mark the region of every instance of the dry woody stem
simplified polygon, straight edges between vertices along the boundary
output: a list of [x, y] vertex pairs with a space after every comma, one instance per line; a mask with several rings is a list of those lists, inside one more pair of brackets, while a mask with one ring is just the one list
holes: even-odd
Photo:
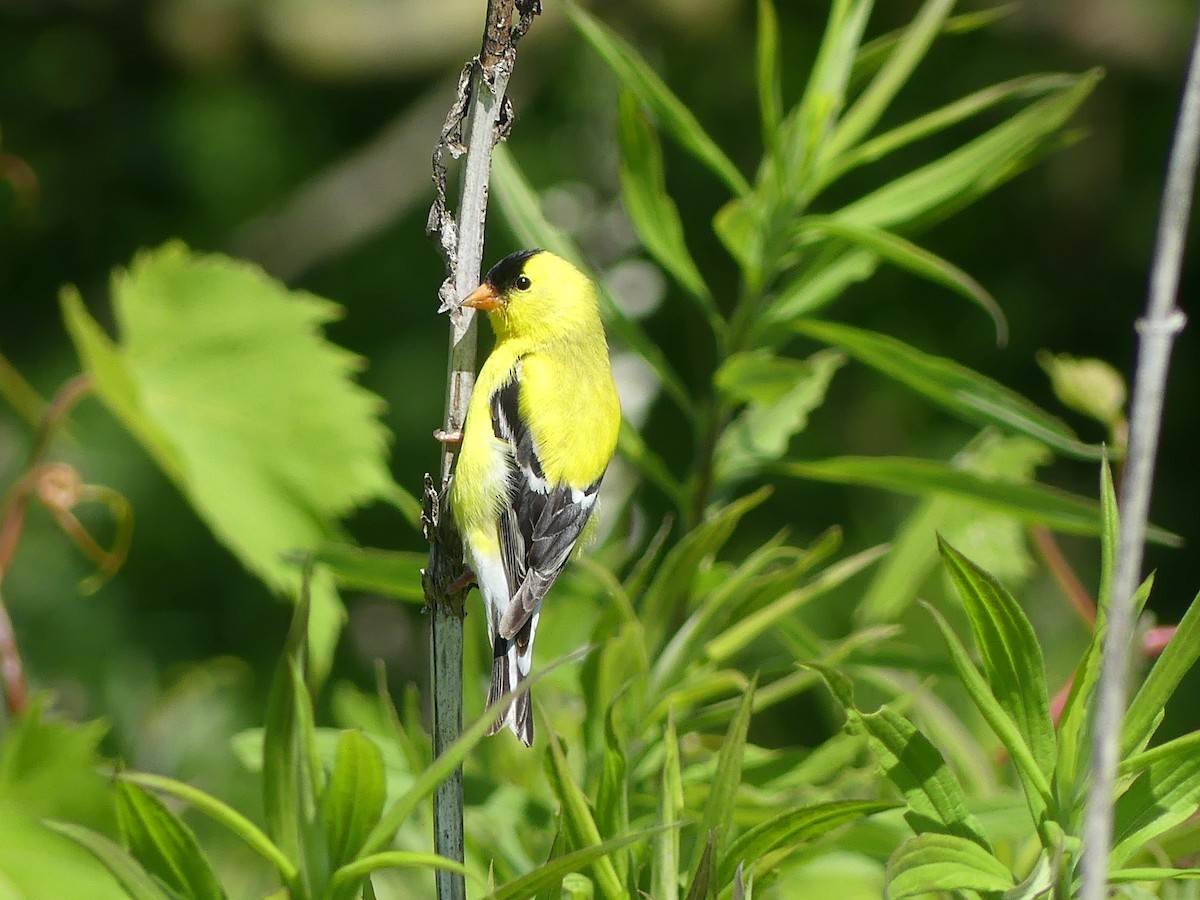
[[1176, 300], [1194, 188], [1200, 141], [1200, 26], [1198, 20], [1187, 79], [1168, 164], [1149, 283], [1146, 316], [1137, 322], [1139, 344], [1124, 477], [1120, 494], [1119, 550], [1108, 617], [1093, 728], [1092, 758], [1093, 780], [1084, 821], [1081, 894], [1083, 900], [1100, 900], [1107, 895], [1108, 866], [1113, 830], [1113, 796], [1119, 759], [1120, 737], [1127, 694], [1128, 655], [1133, 631], [1132, 599], [1140, 574], [1168, 368], [1173, 341], [1186, 322]]
[[[489, 0], [481, 52], [462, 69], [457, 92], [433, 155], [434, 201], [426, 228], [445, 258], [447, 275], [439, 291], [440, 309], [452, 311], [445, 414], [442, 431], [449, 434], [461, 433], [475, 377], [476, 327], [473, 309], [457, 309], [457, 302], [480, 282], [491, 156], [496, 141], [503, 139], [513, 115], [505, 92], [516, 58], [516, 44], [527, 31], [540, 8], [536, 0]], [[468, 586], [463, 584], [462, 542], [445, 503], [457, 456], [457, 445], [445, 443], [439, 479], [426, 475], [424, 497], [424, 526], [430, 545], [429, 563], [423, 578], [426, 603], [432, 614], [431, 647], [434, 752], [439, 755], [460, 735], [462, 719], [462, 653], [464, 602]], [[434, 795], [435, 850], [441, 855], [463, 862], [463, 807], [461, 767]], [[457, 216], [449, 210], [446, 156], [462, 158]], [[438, 898], [465, 898], [465, 884], [460, 874], [437, 872]]]

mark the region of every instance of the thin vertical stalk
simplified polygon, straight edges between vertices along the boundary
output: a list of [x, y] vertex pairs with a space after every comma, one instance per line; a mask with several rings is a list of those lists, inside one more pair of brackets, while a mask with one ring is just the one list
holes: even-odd
[[[440, 290], [441, 309], [452, 311], [444, 431], [452, 435], [462, 430], [475, 378], [476, 328], [473, 310], [457, 308], [457, 301], [480, 283], [492, 149], [512, 117], [504, 92], [516, 60], [516, 43], [529, 27], [538, 10], [536, 0], [489, 0], [481, 53], [463, 68], [457, 97], [450, 110], [432, 160], [436, 195], [427, 227], [446, 259], [447, 277]], [[431, 670], [434, 754], [439, 756], [460, 734], [462, 727], [462, 657], [464, 602], [467, 591], [462, 579], [462, 541], [446, 505], [447, 489], [457, 458], [457, 445], [447, 442], [442, 456], [440, 484], [426, 475], [424, 520], [431, 554], [423, 580], [426, 602], [431, 612]], [[436, 853], [462, 863], [464, 858], [462, 767], [434, 794], [434, 841]], [[447, 172], [443, 157], [446, 152], [456, 158], [464, 154], [457, 214], [447, 207]], [[463, 900], [466, 894], [463, 876], [440, 869], [435, 876], [439, 900]]]
[[1186, 322], [1176, 300], [1200, 150], [1200, 23], [1198, 19], [1186, 84], [1168, 164], [1149, 283], [1146, 315], [1137, 323], [1139, 347], [1130, 420], [1129, 442], [1120, 497], [1119, 551], [1107, 624], [1093, 729], [1092, 754], [1093, 779], [1084, 820], [1081, 895], [1086, 900], [1100, 900], [1107, 895], [1108, 861], [1112, 842], [1113, 800], [1122, 724], [1127, 695], [1126, 679], [1133, 624], [1132, 598], [1140, 576], [1156, 455], [1170, 356], [1174, 339]]

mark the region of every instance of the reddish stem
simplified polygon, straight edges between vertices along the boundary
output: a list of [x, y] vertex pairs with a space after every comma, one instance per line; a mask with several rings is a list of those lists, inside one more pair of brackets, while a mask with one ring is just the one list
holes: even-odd
[[1031, 527], [1030, 531], [1040, 556], [1070, 604], [1082, 620], [1089, 628], [1094, 629], [1096, 621], [1096, 604], [1070, 565], [1051, 532], [1045, 526], [1038, 525]]
[[0, 678], [9, 714], [14, 717], [21, 715], [28, 705], [28, 697], [21, 659], [11, 621], [3, 602], [0, 597]]

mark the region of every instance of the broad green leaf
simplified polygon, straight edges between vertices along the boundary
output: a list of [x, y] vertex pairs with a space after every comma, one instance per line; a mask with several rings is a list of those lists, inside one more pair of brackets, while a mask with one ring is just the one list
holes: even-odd
[[[629, 830], [629, 812], [626, 756], [620, 735], [614, 720], [616, 704], [612, 703], [605, 714], [605, 740], [599, 786], [596, 798], [597, 825], [604, 836], [620, 836]], [[623, 885], [629, 883], [630, 861], [628, 853], [621, 852], [610, 855], [620, 881]]]
[[655, 654], [663, 642], [668, 624], [677, 613], [680, 604], [690, 591], [696, 575], [706, 560], [717, 553], [730, 538], [743, 516], [762, 503], [770, 493], [770, 487], [765, 487], [707, 515], [702, 523], [682, 538], [663, 559], [642, 597], [641, 617], [646, 629], [646, 647]]
[[338, 586], [348, 589], [362, 591], [416, 603], [424, 603], [421, 570], [428, 560], [428, 554], [415, 552], [362, 547], [338, 542], [325, 542], [318, 547], [313, 555], [314, 561], [328, 568]]
[[[547, 772], [551, 787], [561, 807], [563, 828], [569, 839], [570, 845], [577, 850], [598, 847], [603, 843], [586, 798], [574, 779], [557, 736], [551, 735], [549, 741], [550, 753], [546, 759]], [[603, 896], [612, 900], [620, 900], [626, 893], [612, 860], [605, 854], [595, 859], [590, 868]]]
[[[1028, 522], [1039, 523], [1065, 533], [1097, 535], [1101, 527], [1100, 508], [1094, 501], [1043, 485], [1023, 484], [986, 478], [953, 467], [941, 461], [895, 457], [836, 457], [824, 460], [792, 461], [778, 464], [773, 468], [785, 475], [833, 483], [871, 486], [911, 495], [944, 495], [964, 498]], [[1179, 546], [1179, 536], [1152, 526], [1148, 531], [1150, 541], [1170, 546]]]
[[887, 59], [871, 82], [841, 118], [822, 150], [822, 162], [834, 160], [860, 142], [876, 125], [892, 101], [907, 81], [942, 28], [956, 0], [927, 0], [896, 43]]
[[814, 665], [847, 714], [847, 731], [866, 735], [869, 746], [885, 776], [902, 794], [908, 806], [904, 817], [916, 833], [932, 832], [960, 837], [973, 842], [990, 853], [991, 847], [977, 818], [968, 810], [962, 787], [941, 754], [911, 722], [886, 705], [871, 713], [863, 713], [856, 707], [851, 682], [839, 671]]
[[962, 207], [991, 191], [1020, 172], [1031, 158], [1054, 138], [1096, 84], [1101, 74], [1094, 70], [1078, 77], [1073, 85], [1035, 102], [991, 130], [944, 156], [903, 176], [842, 208], [838, 213], [840, 219], [860, 226], [891, 230]]
[[1019, 77], [981, 89], [865, 141], [831, 161], [821, 174], [820, 185], [822, 189], [853, 169], [872, 163], [897, 150], [924, 138], [938, 133], [1004, 102], [1015, 99], [1034, 99], [1071, 86], [1077, 76], [1057, 73]]
[[174, 900], [130, 854], [126, 849], [105, 836], [91, 829], [71, 823], [50, 821], [46, 823], [51, 829], [75, 841], [94, 855], [108, 870], [126, 892], [131, 900]]
[[[555, 881], [562, 881], [564, 876], [595, 864], [615, 851], [663, 833], [677, 832], [679, 823], [670, 823], [634, 832], [554, 858], [538, 868], [496, 889], [486, 900], [524, 900]], [[657, 896], [654, 900], [666, 900]]]
[[[542, 247], [566, 259], [586, 273], [590, 270], [583, 261], [582, 252], [569, 236], [551, 224], [542, 213], [538, 197], [504, 144], [498, 144], [493, 151], [490, 190], [507, 222], [524, 245]], [[695, 405], [686, 386], [667, 362], [661, 350], [636, 321], [630, 318], [613, 299], [600, 280], [591, 278], [596, 285], [603, 319], [609, 333], [644, 359], [654, 370], [666, 392], [689, 417], [695, 417]]]
[[[938, 565], [937, 534], [942, 533], [971, 546], [974, 555], [998, 576], [1018, 581], [1031, 575], [1034, 565], [1028, 551], [1025, 529], [1010, 517], [988, 512], [967, 501], [945, 496], [937, 496], [921, 501], [897, 530], [887, 557], [876, 570], [854, 613], [857, 621], [866, 624], [898, 621], [916, 598], [921, 587]], [[985, 476], [1025, 482], [1033, 481], [1036, 467], [1050, 461], [1051, 454], [1044, 444], [1022, 436], [1004, 437], [991, 430], [979, 434], [951, 460], [951, 465]]]
[[620, 178], [623, 204], [645, 248], [697, 302], [718, 335], [724, 330], [724, 323], [718, 314], [711, 295], [688, 250], [678, 209], [667, 191], [660, 144], [636, 97], [627, 90], [622, 90], [619, 100], [618, 136], [621, 153]]
[[822, 237], [833, 237], [867, 249], [887, 261], [913, 274], [950, 289], [980, 307], [992, 320], [995, 328], [997, 344], [1002, 347], [1007, 341], [1007, 321], [997, 301], [982, 285], [966, 272], [931, 252], [895, 234], [883, 230], [847, 222], [836, 216], [806, 216], [799, 220], [795, 230], [802, 245]]
[[1121, 749], [1122, 758], [1141, 750], [1146, 746], [1161, 722], [1164, 708], [1200, 655], [1200, 594], [1192, 602], [1163, 651], [1159, 656], [1129, 706], [1123, 726]]
[[859, 552], [820, 571], [808, 584], [787, 593], [765, 606], [745, 616], [704, 645], [704, 654], [708, 659], [719, 663], [725, 661], [812, 600], [828, 593], [882, 557], [888, 549], [886, 544]]
[[744, 283], [753, 286], [760, 285], [763, 277], [764, 229], [759, 208], [747, 200], [733, 199], [724, 204], [713, 217], [712, 224], [713, 231], [729, 254], [741, 269]]
[[722, 432], [716, 446], [716, 481], [724, 483], [753, 474], [763, 463], [777, 460], [785, 455], [792, 438], [807, 427], [809, 414], [823, 402], [833, 375], [845, 362], [844, 356], [835, 350], [816, 353], [805, 362], [777, 358], [758, 352], [738, 355], [727, 360], [715, 377], [718, 389], [736, 398], [749, 400], [748, 406]]
[[658, 118], [660, 126], [686, 151], [723, 181], [735, 195], [742, 196], [750, 194], [750, 188], [743, 176], [703, 129], [692, 113], [670, 90], [663, 81], [630, 45], [573, 2], [566, 2], [562, 6], [580, 34], [612, 71], [622, 86], [629, 91]]
[[1110, 866], [1119, 867], [1133, 855], [1168, 830], [1190, 818], [1200, 806], [1200, 731], [1189, 734], [1124, 760], [1119, 769], [1121, 776], [1141, 773], [1116, 801], [1114, 809], [1113, 848], [1110, 857]]
[[345, 730], [339, 738], [334, 765], [320, 803], [320, 810], [331, 866], [338, 867], [355, 859], [366, 838], [381, 816], [385, 800], [386, 779], [382, 755], [374, 742], [356, 730]]
[[925, 353], [892, 337], [833, 322], [807, 320], [794, 323], [794, 329], [804, 335], [835, 346], [855, 359], [908, 387], [965, 421], [982, 426], [990, 425], [1034, 438], [1062, 454], [1080, 459], [1101, 459], [1102, 448], [1080, 442], [1069, 427], [1019, 394], [990, 379], [951, 360]]
[[715, 774], [709, 785], [709, 790], [703, 814], [702, 825], [712, 842], [713, 852], [712, 864], [715, 865], [732, 825], [737, 789], [741, 782], [743, 761], [754, 696], [759, 678], [756, 674], [751, 680], [744, 693], [736, 713], [732, 718], [718, 754]]
[[938, 544], [944, 565], [964, 605], [983, 664], [984, 673], [993, 694], [1002, 707], [1012, 718], [1042, 773], [1048, 778], [1054, 770], [1056, 759], [1056, 744], [1045, 679], [1045, 666], [1038, 637], [1023, 610], [1003, 585], [940, 538]]
[[759, 823], [739, 836], [722, 855], [719, 882], [723, 887], [731, 881], [737, 868], [745, 863], [751, 866], [768, 853], [780, 848], [812, 841], [845, 824], [876, 813], [897, 808], [900, 804], [886, 801], [848, 800], [827, 802], [786, 810]]
[[1005, 865], [976, 843], [956, 836], [927, 833], [909, 839], [896, 850], [888, 860], [886, 889], [889, 900], [920, 896], [943, 891], [964, 891], [991, 892], [1004, 891], [1015, 886], [1014, 878]]
[[[391, 843], [400, 827], [404, 824], [420, 802], [430, 797], [439, 785], [448, 778], [487, 735], [499, 717], [503, 716], [517, 695], [514, 691], [504, 695], [486, 710], [448, 747], [420, 771], [411, 787], [389, 807], [368, 836], [360, 852], [362, 856], [377, 854]], [[561, 658], [547, 666], [536, 669], [523, 683], [523, 688], [532, 689], [540, 680], [556, 670], [565, 663], [576, 661], [586, 649]]]
[[[394, 489], [386, 462], [387, 433], [378, 418], [384, 403], [350, 379], [362, 362], [323, 338], [322, 327], [342, 315], [339, 307], [312, 294], [291, 291], [250, 264], [221, 256], [195, 254], [178, 242], [138, 254], [129, 269], [114, 275], [110, 289], [120, 342], [113, 344], [87, 312], [76, 290], [64, 289], [61, 300], [67, 328], [85, 370], [94, 375], [97, 395], [140, 442], [199, 513], [216, 537], [273, 590], [295, 596], [300, 576], [282, 555], [297, 548], [311, 548], [334, 535], [338, 518]], [[328, 669], [343, 613], [329, 576], [319, 576], [313, 585], [312, 666], [319, 679]]]
[[223, 900], [225, 894], [193, 831], [155, 796], [132, 782], [119, 780], [115, 785], [117, 814], [123, 842], [146, 871], [155, 876], [173, 892], [192, 900]]
[[[673, 714], [669, 712], [663, 737], [664, 754], [658, 803], [658, 818], [660, 822], [680, 822], [684, 811], [684, 798], [681, 775], [679, 743]], [[680, 885], [680, 835], [677, 827], [659, 833], [655, 839], [652, 867], [652, 896], [657, 900], [678, 900]]]
[[147, 773], [123, 772], [117, 777], [151, 790], [167, 794], [191, 806], [228, 829], [277, 871], [284, 883], [298, 896], [301, 890], [298, 869], [271, 841], [260, 829], [244, 816], [212, 796], [190, 785], [167, 777]]
[[960, 681], [982, 716], [1012, 758], [1025, 790], [1026, 798], [1034, 821], [1039, 823], [1052, 803], [1049, 781], [1019, 729], [1007, 711], [998, 701], [972, 662], [965, 648], [951, 627], [937, 610], [927, 603], [922, 603], [933, 618], [946, 644]]
[[756, 83], [764, 145], [773, 150], [778, 140], [778, 134], [782, 112], [782, 90], [781, 86], [779, 26], [773, 0], [758, 0], [757, 12], [756, 67]]

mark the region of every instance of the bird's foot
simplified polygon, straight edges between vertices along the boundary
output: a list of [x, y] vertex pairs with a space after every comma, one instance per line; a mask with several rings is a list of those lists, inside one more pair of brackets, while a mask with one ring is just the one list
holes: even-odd
[[477, 583], [476, 575], [470, 568], [466, 568], [461, 575], [454, 579], [447, 587], [447, 594], [451, 595], [468, 590]]
[[449, 431], [439, 428], [433, 432], [434, 439], [444, 444], [460, 444], [463, 438], [463, 434], [462, 430]]

